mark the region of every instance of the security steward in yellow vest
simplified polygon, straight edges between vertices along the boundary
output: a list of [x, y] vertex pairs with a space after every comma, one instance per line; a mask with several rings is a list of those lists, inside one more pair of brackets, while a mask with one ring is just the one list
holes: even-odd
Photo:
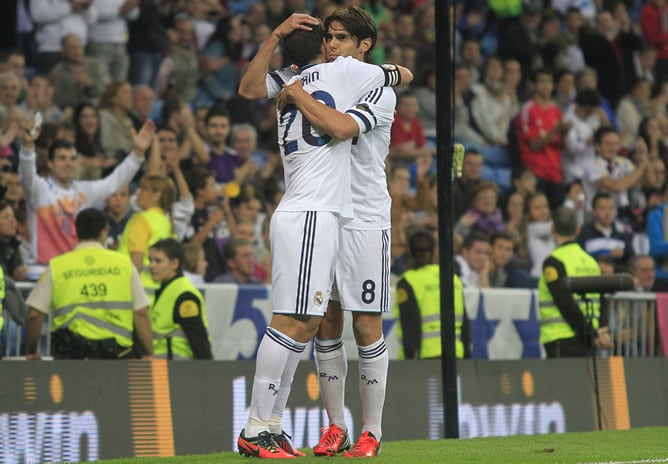
[[[409, 237], [409, 252], [413, 265], [413, 269], [406, 271], [397, 283], [394, 313], [399, 319], [397, 331], [401, 343], [399, 351], [399, 359], [425, 359], [441, 357], [441, 329], [439, 265], [433, 263], [436, 244], [433, 234], [424, 230], [418, 230]], [[454, 275], [454, 290], [456, 349], [456, 358], [470, 357], [468, 321], [465, 315], [462, 282], [458, 276]]]
[[155, 299], [150, 311], [151, 323], [153, 331], [154, 353], [156, 358], [177, 359], [212, 359], [212, 351], [207, 326], [206, 310], [203, 296], [190, 280], [182, 274], [182, 264], [184, 260], [184, 253], [182, 245], [174, 239], [164, 239], [155, 243], [149, 250], [149, 267], [153, 279], [161, 284], [155, 295]]
[[108, 228], [106, 217], [102, 211], [92, 208], [81, 210], [76, 218], [75, 225], [79, 242], [74, 250], [52, 259], [47, 270], [43, 273], [27, 300], [28, 312], [26, 347], [27, 359], [40, 359], [37, 347], [44, 316], [51, 312], [52, 347], [51, 352], [55, 359], [119, 359], [135, 357], [133, 353], [133, 328], [147, 358], [153, 353], [151, 330], [148, 315], [148, 299], [141, 285], [138, 273], [127, 256], [111, 250], [104, 249], [102, 245], [106, 239]]
[[542, 274], [539, 280], [538, 289], [540, 312], [540, 340], [544, 347], [548, 358], [575, 357], [585, 357], [591, 354], [592, 346], [608, 349], [612, 347], [605, 318], [601, 318], [600, 303], [600, 294], [588, 294], [587, 298], [592, 302], [589, 309], [584, 301], [576, 302], [574, 296], [569, 290], [565, 282], [566, 277], [600, 276], [600, 269], [596, 260], [580, 247], [575, 240], [579, 229], [575, 210], [563, 207], [557, 210], [553, 217], [553, 232], [557, 246], [550, 256], [544, 260]]

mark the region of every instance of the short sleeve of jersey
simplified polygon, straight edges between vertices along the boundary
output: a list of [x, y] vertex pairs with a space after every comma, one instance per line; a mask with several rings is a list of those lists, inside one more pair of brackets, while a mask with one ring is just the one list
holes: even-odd
[[396, 96], [394, 92], [391, 88], [381, 87], [373, 90], [367, 94], [353, 107], [346, 111], [358, 124], [360, 129], [360, 134], [369, 132], [378, 126], [382, 127], [384, 126], [391, 127], [394, 119], [394, 114], [396, 102]]
[[266, 81], [267, 92], [268, 98], [275, 98], [282, 89], [284, 84], [288, 83], [296, 74], [296, 72], [288, 67], [279, 70], [273, 71], [267, 74], [265, 81]]
[[131, 252], [146, 252], [148, 249], [148, 244], [151, 233], [151, 228], [148, 222], [142, 215], [136, 215], [128, 225], [128, 250]]
[[364, 94], [372, 90], [386, 85], [386, 72], [379, 66], [362, 62], [350, 57], [343, 58], [339, 57], [334, 63], [338, 63], [342, 59], [344, 63], [344, 71], [346, 78], [346, 85], [354, 84], [356, 88], [350, 89], [355, 91], [358, 95]]

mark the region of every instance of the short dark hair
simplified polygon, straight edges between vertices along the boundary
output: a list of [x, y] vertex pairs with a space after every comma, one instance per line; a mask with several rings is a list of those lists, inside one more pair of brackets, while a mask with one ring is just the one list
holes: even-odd
[[548, 75], [554, 79], [554, 75], [549, 69], [544, 67], [541, 67], [537, 69], [532, 73], [532, 78], [531, 82], [536, 83], [540, 75]]
[[242, 246], [251, 245], [251, 242], [243, 238], [230, 238], [223, 246], [222, 251], [223, 255], [223, 259], [225, 263], [230, 259], [234, 259], [237, 254], [237, 249]]
[[56, 150], [66, 149], [69, 150], [74, 150], [76, 153], [76, 148], [73, 143], [66, 140], [60, 139], [56, 139], [50, 146], [48, 152], [48, 160], [51, 161], [54, 159]]
[[461, 247], [463, 249], [470, 249], [475, 242], [483, 242], [490, 243], [489, 237], [482, 233], [476, 231], [472, 231], [464, 238]]
[[302, 67], [314, 61], [320, 54], [322, 50], [324, 30], [321, 24], [312, 26], [310, 31], [298, 29], [293, 31], [284, 38], [283, 45], [288, 58], [297, 66]]
[[225, 105], [219, 103], [216, 103], [209, 108], [205, 116], [205, 124], [208, 125], [211, 119], [215, 117], [225, 117], [230, 119], [230, 115], [229, 111]]
[[562, 206], [556, 210], [553, 216], [553, 225], [555, 233], [564, 237], [571, 237], [576, 235], [578, 226], [577, 212], [572, 208]]
[[162, 239], [153, 244], [150, 248], [163, 252], [170, 261], [175, 259], [179, 261], [178, 272], [181, 272], [183, 268], [183, 264], [185, 259], [185, 255], [183, 247], [181, 243], [175, 239], [171, 238]]
[[423, 228], [421, 228], [414, 231], [408, 238], [409, 251], [415, 267], [418, 268], [431, 263], [433, 258], [436, 246], [436, 241], [433, 233]]
[[367, 53], [371, 51], [375, 46], [377, 39], [377, 29], [374, 21], [371, 15], [363, 9], [353, 5], [352, 7], [336, 11], [326, 18], [324, 22], [324, 30], [326, 34], [332, 22], [339, 22], [347, 32], [349, 32], [358, 45], [363, 40], [369, 38], [373, 42]]
[[75, 225], [77, 236], [80, 241], [85, 240], [97, 240], [104, 229], [108, 227], [108, 223], [106, 215], [101, 210], [94, 208], [87, 208], [80, 211], [77, 215], [75, 221]]
[[599, 92], [594, 89], [586, 88], [578, 91], [575, 101], [578, 105], [594, 107], [601, 105], [601, 98]]
[[208, 178], [214, 176], [212, 172], [208, 169], [204, 167], [200, 166], [195, 166], [188, 171], [186, 175], [187, 184], [190, 191], [193, 196], [197, 196], [197, 192], [205, 187], [207, 182]]
[[592, 208], [596, 209], [596, 205], [599, 200], [604, 199], [613, 200], [613, 198], [611, 194], [607, 192], [597, 192], [593, 198], [592, 201]]
[[615, 129], [611, 126], [602, 126], [597, 129], [594, 133], [593, 137], [594, 141], [594, 144], [600, 144], [605, 136], [611, 133], [619, 134], [618, 133], [616, 129]]
[[506, 240], [514, 243], [514, 239], [512, 235], [508, 232], [504, 231], [497, 231], [491, 235], [489, 242], [493, 245], [497, 240]]

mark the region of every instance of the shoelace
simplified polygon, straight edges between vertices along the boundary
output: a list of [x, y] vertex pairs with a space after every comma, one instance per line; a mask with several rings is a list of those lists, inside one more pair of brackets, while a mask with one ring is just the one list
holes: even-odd
[[257, 440], [259, 446], [263, 448], [267, 449], [273, 452], [277, 452], [277, 444], [273, 438], [268, 432], [263, 432], [258, 435]]
[[360, 446], [363, 442], [368, 443], [372, 446], [376, 446], [376, 443], [374, 443], [375, 439], [366, 433], [365, 435], [360, 437], [358, 441], [353, 447], [350, 451], [359, 450]]
[[328, 446], [336, 445], [337, 440], [340, 435], [340, 431], [339, 433], [330, 427], [326, 427], [321, 429], [321, 431], [324, 435], [325, 443]]

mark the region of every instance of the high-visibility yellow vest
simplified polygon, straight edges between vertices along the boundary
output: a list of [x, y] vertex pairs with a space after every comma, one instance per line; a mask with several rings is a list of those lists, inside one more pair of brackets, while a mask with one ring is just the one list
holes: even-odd
[[151, 234], [148, 243], [148, 247], [145, 251], [144, 255], [142, 268], [139, 273], [142, 284], [152, 302], [155, 289], [159, 288], [159, 283], [154, 282], [149, 271], [149, 267], [148, 248], [161, 239], [171, 238], [174, 236], [172, 223], [166, 213], [160, 208], [151, 208], [147, 210], [133, 215], [127, 223], [119, 243], [118, 251], [129, 255], [130, 251], [128, 247], [129, 243], [129, 237], [133, 222], [139, 220], [140, 217], [144, 218], [149, 224], [151, 229]]
[[[541, 344], [574, 337], [576, 333], [563, 318], [553, 300], [545, 279], [545, 270], [541, 275], [538, 285], [538, 291], [540, 311], [540, 325], [541, 329], [540, 340]], [[563, 263], [567, 276], [571, 277], [594, 276], [600, 275], [600, 269], [596, 260], [583, 250], [579, 244], [573, 242], [569, 242], [556, 248], [550, 255]], [[594, 328], [598, 327], [600, 300], [599, 294], [593, 293], [586, 296], [592, 303], [592, 323]], [[580, 302], [580, 309], [587, 318], [587, 308], [585, 302]]]
[[171, 281], [160, 293], [150, 310], [151, 324], [153, 332], [153, 338], [154, 356], [158, 358], [166, 358], [168, 354], [168, 339], [171, 344], [172, 359], [192, 359], [193, 355], [190, 345], [180, 325], [174, 322], [173, 318], [176, 301], [185, 292], [192, 292], [198, 299], [204, 325], [208, 328], [208, 324], [204, 299], [201, 293], [187, 277], [181, 276]]
[[[439, 264], [431, 264], [417, 269], [407, 271], [401, 276], [412, 287], [421, 315], [422, 340], [420, 348], [420, 359], [441, 357], [441, 329]], [[461, 359], [464, 355], [464, 348], [461, 337], [464, 314], [463, 286], [458, 276], [454, 275], [453, 287], [454, 291], [455, 318], [456, 356]], [[398, 324], [397, 334], [400, 341], [398, 355], [399, 359], [404, 359], [402, 338], [403, 332], [400, 324]], [[394, 306], [395, 317], [399, 317], [398, 297]]]
[[53, 285], [52, 304], [53, 308], [52, 332], [62, 328], [67, 328], [72, 332], [90, 340], [98, 340], [115, 338], [117, 343], [124, 347], [130, 347], [132, 343], [133, 317], [134, 311], [131, 281], [133, 267], [131, 261], [125, 256], [114, 251], [95, 247], [83, 247], [51, 259], [49, 264]]
[[522, 0], [489, 0], [489, 6], [492, 11], [494, 11], [498, 18], [502, 18], [518, 16], [522, 13]]

